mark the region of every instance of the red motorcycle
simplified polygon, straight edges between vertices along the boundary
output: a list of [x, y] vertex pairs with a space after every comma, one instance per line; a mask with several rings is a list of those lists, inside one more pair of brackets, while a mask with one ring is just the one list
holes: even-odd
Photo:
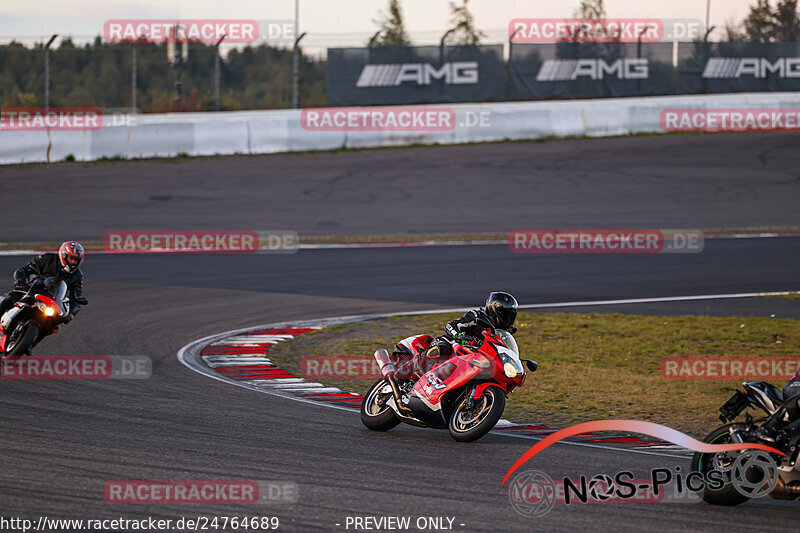
[[430, 348], [433, 339], [429, 334], [405, 338], [390, 355], [386, 349], [375, 351], [374, 357], [380, 366], [383, 377], [374, 384], [364, 398], [361, 408], [361, 420], [368, 429], [376, 431], [388, 431], [402, 422], [417, 426], [442, 429], [447, 428], [455, 440], [465, 442], [475, 441], [490, 431], [500, 419], [504, 411], [507, 394], [523, 384], [527, 375], [523, 366], [523, 361], [530, 372], [535, 372], [539, 365], [534, 361], [520, 358], [518, 346], [513, 336], [507, 330], [484, 330], [482, 344], [477, 348], [454, 343], [453, 356], [435, 366], [420, 376], [414, 372], [412, 362], [414, 355]]
[[[0, 317], [0, 355], [4, 359], [17, 358], [31, 353], [32, 348], [47, 336], [57, 332], [63, 318], [68, 315], [72, 303], [67, 294], [68, 290], [66, 282], [57, 277], [35, 280], [26, 293], [14, 306]], [[79, 305], [87, 305], [89, 300], [80, 296], [73, 302]]]

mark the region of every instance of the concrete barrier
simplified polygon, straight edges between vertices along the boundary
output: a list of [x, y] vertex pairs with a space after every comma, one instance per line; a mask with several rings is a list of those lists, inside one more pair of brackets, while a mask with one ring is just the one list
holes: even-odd
[[62, 161], [70, 154], [80, 161], [119, 157], [127, 159], [159, 157], [248, 154], [396, 146], [419, 144], [447, 144], [534, 139], [550, 137], [598, 137], [661, 132], [660, 112], [669, 108], [763, 108], [800, 109], [800, 93], [745, 93], [741, 94], [679, 96], [588, 100], [495, 103], [422, 106], [418, 107], [449, 107], [455, 111], [455, 127], [448, 131], [431, 132], [417, 131], [308, 131], [301, 126], [301, 110], [289, 110], [131, 115], [124, 118], [105, 116], [103, 128], [92, 131], [68, 132], [64, 131], [0, 132], [0, 164]]

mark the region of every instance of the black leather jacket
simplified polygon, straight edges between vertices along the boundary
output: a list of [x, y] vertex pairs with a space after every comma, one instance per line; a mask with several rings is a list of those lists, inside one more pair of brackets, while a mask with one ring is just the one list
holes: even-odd
[[[447, 323], [445, 327], [445, 337], [450, 340], [454, 340], [462, 335], [477, 338], [479, 341], [483, 339], [482, 332], [488, 329], [494, 331], [494, 328], [491, 323], [483, 308], [472, 310], [466, 313], [459, 319]], [[518, 330], [512, 326], [509, 333], [514, 333]]]
[[71, 273], [66, 273], [61, 265], [58, 254], [54, 253], [46, 253], [38, 256], [32, 260], [29, 264], [22, 267], [16, 271], [14, 275], [17, 286], [29, 286], [32, 276], [38, 276], [42, 278], [57, 276], [65, 281], [67, 285], [69, 298], [73, 301], [70, 305], [70, 315], [73, 316], [79, 311], [80, 307], [74, 300], [82, 295], [83, 281], [83, 275], [79, 268]]

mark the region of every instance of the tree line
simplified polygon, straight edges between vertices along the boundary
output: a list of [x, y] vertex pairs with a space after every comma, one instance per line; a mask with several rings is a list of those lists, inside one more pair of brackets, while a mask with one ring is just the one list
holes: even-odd
[[[66, 38], [50, 54], [50, 105], [54, 107], [130, 107], [132, 99], [132, 44], [105, 44], [98, 37], [94, 43], [78, 46]], [[176, 72], [167, 61], [166, 44], [140, 43], [136, 45], [137, 67], [137, 107], [145, 112], [190, 111], [209, 111], [215, 108], [214, 79], [214, 46], [197, 43], [190, 44], [188, 60], [181, 67], [181, 98], [177, 99]], [[232, 110], [291, 107], [292, 51], [265, 45], [230, 50], [226, 58], [220, 62], [220, 100], [222, 109]], [[43, 47], [26, 48], [17, 42], [0, 48], [0, 107], [38, 107], [44, 104], [44, 70]], [[301, 83], [299, 93], [301, 106], [320, 106], [325, 104], [325, 61], [302, 55], [299, 67]]]
[[[67, 37], [50, 54], [50, 105], [54, 107], [131, 107], [132, 44], [107, 44], [99, 38], [80, 47]], [[180, 70], [180, 99], [176, 86], [177, 71], [167, 62], [166, 44], [136, 43], [137, 63], [137, 107], [145, 112], [189, 111], [209, 111], [215, 108], [214, 83], [214, 45], [190, 44], [189, 57]], [[291, 107], [292, 50], [263, 45], [231, 49], [220, 63], [220, 101], [222, 110], [285, 108]], [[31, 48], [13, 42], [0, 47], [0, 107], [40, 107], [44, 105], [43, 44]], [[770, 42], [800, 40], [800, 15], [797, 0], [757, 0], [742, 23], [725, 27], [726, 40], [733, 41]], [[388, 8], [374, 21], [379, 31], [364, 45], [377, 46], [413, 46], [405, 25], [400, 0], [388, 0]], [[299, 95], [301, 107], [326, 106], [325, 88], [326, 61], [301, 54]], [[446, 41], [448, 45], [478, 45], [485, 36], [475, 25], [466, 0], [450, 1], [449, 31]], [[574, 16], [584, 18], [606, 18], [604, 0], [581, 0]]]

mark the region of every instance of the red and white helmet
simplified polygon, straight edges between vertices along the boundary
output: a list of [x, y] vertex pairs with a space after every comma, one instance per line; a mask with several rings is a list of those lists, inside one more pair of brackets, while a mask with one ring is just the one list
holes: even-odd
[[61, 266], [68, 273], [72, 273], [76, 271], [82, 261], [84, 254], [84, 249], [82, 245], [74, 241], [66, 241], [60, 247], [58, 253]]

